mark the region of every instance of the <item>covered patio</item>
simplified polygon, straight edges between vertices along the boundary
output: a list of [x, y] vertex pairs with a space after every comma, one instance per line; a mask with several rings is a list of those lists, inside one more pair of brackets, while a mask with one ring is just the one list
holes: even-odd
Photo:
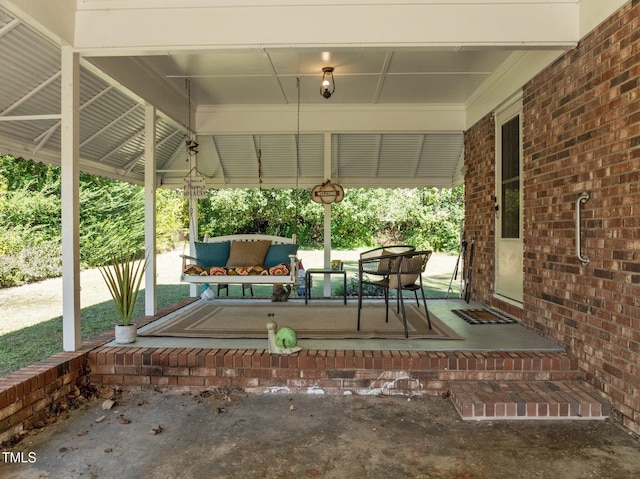
[[[640, 7], [634, 2], [555, 1], [434, 3], [338, 2], [326, 5], [284, 1], [259, 6], [244, 2], [129, 2], [1, 0], [0, 67], [15, 74], [3, 84], [0, 123], [1, 152], [61, 165], [63, 181], [64, 353], [1, 380], [0, 402], [6, 434], [15, 433], [80, 382], [137, 389], [200, 389], [235, 386], [249, 392], [297, 391], [450, 395], [466, 417], [605, 417], [611, 401], [626, 428], [638, 432], [637, 370], [637, 234], [632, 233], [637, 212], [637, 130], [636, 107], [606, 103], [625, 120], [612, 120], [590, 101], [593, 91], [613, 92], [600, 102], [635, 102], [634, 60], [627, 60], [639, 40], [633, 37]], [[155, 252], [155, 189], [182, 187], [186, 178], [203, 178], [207, 188], [309, 187], [327, 180], [349, 187], [444, 187], [466, 183], [466, 230], [484, 267], [470, 294], [474, 307], [494, 307], [520, 319], [523, 325], [496, 325], [490, 333], [478, 332], [448, 314], [461, 300], [429, 302], [442, 320], [465, 336], [460, 347], [409, 339], [394, 343], [302, 342], [303, 351], [290, 356], [270, 355], [258, 342], [161, 343], [147, 337], [130, 347], [111, 344], [109, 335], [81, 344], [79, 333], [79, 234], [78, 174], [82, 170], [145, 185], [146, 198], [146, 247]], [[580, 244], [580, 226], [571, 224], [577, 192], [591, 190], [586, 246], [592, 264], [576, 261], [574, 239]], [[147, 321], [155, 321], [194, 300], [157, 312], [154, 256], [144, 283]], [[515, 139], [516, 174], [504, 182], [500, 165], [504, 137]], [[328, 100], [319, 90], [322, 67], [334, 66], [335, 91]], [[503, 212], [513, 211], [512, 181], [518, 181], [516, 219], [510, 230], [501, 220]], [[330, 206], [325, 205], [325, 268], [331, 261]], [[513, 383], [522, 383], [533, 394], [510, 396]], [[607, 69], [587, 82], [575, 79], [597, 68]], [[167, 38], [178, 24], [181, 34]], [[335, 38], [325, 38], [330, 24]]]

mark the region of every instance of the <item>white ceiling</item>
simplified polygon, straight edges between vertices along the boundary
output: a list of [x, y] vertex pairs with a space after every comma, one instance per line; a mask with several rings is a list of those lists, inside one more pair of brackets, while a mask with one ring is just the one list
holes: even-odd
[[[301, 78], [301, 103], [363, 103], [367, 104], [390, 103], [422, 104], [427, 103], [463, 103], [512, 54], [510, 50], [464, 51], [421, 49], [344, 48], [331, 50], [323, 60], [323, 51], [316, 49], [272, 49], [200, 53], [175, 53], [170, 56], [146, 56], [141, 59], [179, 90], [185, 88], [185, 78], [190, 78], [195, 104], [293, 104], [297, 102], [296, 78]], [[333, 66], [336, 91], [328, 101], [319, 94], [323, 66]]]
[[[139, 183], [144, 181], [144, 104], [148, 101], [158, 108], [156, 164], [161, 186], [179, 186], [195, 160], [184, 151], [188, 126], [197, 132], [197, 167], [211, 187], [249, 187], [258, 185], [258, 157], [260, 153], [263, 187], [310, 186], [330, 177], [346, 186], [451, 186], [462, 181], [463, 130], [514, 92], [530, 77], [577, 41], [577, 21], [565, 17], [579, 13], [574, 1], [543, 2], [534, 0], [481, 2], [470, 0], [455, 6], [438, 2], [362, 2], [337, 0], [327, 5], [290, 0], [283, 0], [270, 9], [247, 0], [155, 0], [51, 0], [35, 5], [27, 0], [0, 0], [0, 71], [5, 73], [0, 84], [0, 152], [53, 163], [60, 163], [61, 44], [70, 40], [81, 54], [80, 93], [80, 153], [82, 170]], [[334, 66], [336, 91], [329, 100], [319, 94], [323, 66]], [[318, 14], [341, 12], [333, 18], [334, 28], [321, 28]], [[416, 12], [429, 13], [430, 29], [415, 19]], [[526, 18], [544, 18], [544, 28], [531, 28]], [[478, 14], [492, 13], [484, 18], [487, 28], [478, 28]], [[318, 35], [332, 40], [325, 45], [313, 45]], [[457, 33], [446, 27], [445, 20], [456, 21]], [[369, 25], [386, 20], [384, 29], [373, 30]], [[492, 28], [491, 21], [510, 28]], [[390, 11], [397, 15], [397, 20], [389, 22]], [[430, 37], [420, 44], [414, 38]], [[302, 15], [296, 25], [292, 15]], [[248, 22], [228, 20], [250, 18]]]

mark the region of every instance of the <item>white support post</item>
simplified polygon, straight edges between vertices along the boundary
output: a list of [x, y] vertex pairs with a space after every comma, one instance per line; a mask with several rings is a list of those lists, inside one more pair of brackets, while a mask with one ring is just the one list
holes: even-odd
[[[332, 246], [331, 237], [331, 204], [324, 204], [324, 268], [329, 270], [331, 263], [331, 250]], [[331, 179], [331, 133], [326, 132], [324, 135], [324, 173], [325, 179]], [[324, 275], [323, 295], [326, 297], [331, 297], [331, 275]]]
[[145, 254], [148, 261], [145, 276], [145, 314], [149, 316], [155, 315], [157, 309], [156, 264], [156, 154], [156, 107], [146, 103], [145, 108], [145, 219]]
[[[191, 256], [195, 256], [195, 243], [198, 239], [198, 223], [197, 208], [198, 204], [197, 202], [197, 198], [189, 198], [189, 216], [190, 220], [189, 227], [189, 248]], [[198, 288], [198, 284], [193, 284], [193, 282], [190, 286], [190, 297], [197, 297], [199, 293]]]
[[80, 300], [80, 253], [79, 230], [79, 106], [79, 55], [70, 46], [62, 46], [61, 51], [61, 172], [62, 269], [63, 291], [63, 351], [76, 351], [81, 347]]

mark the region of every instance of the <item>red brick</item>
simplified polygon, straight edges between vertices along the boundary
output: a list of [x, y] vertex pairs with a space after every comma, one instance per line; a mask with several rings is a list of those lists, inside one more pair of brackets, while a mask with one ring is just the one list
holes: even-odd
[[188, 377], [182, 376], [178, 376], [177, 379], [177, 386], [205, 386], [205, 378], [201, 377], [189, 376]]

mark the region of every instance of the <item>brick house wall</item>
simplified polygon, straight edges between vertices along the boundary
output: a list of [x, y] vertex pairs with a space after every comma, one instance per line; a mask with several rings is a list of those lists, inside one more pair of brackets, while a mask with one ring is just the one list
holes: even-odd
[[493, 291], [493, 282], [495, 233], [495, 215], [486, 213], [493, 211], [494, 204], [493, 199], [495, 179], [495, 135], [494, 116], [490, 114], [484, 118], [465, 134], [465, 224], [464, 229], [467, 242], [467, 257], [469, 253], [472, 240], [475, 246], [474, 255], [474, 263], [477, 267], [472, 267], [471, 293], [473, 298], [486, 304], [490, 304]]
[[[520, 317], [525, 325], [562, 344], [577, 358], [584, 378], [603, 393], [623, 416], [623, 425], [640, 434], [640, 303], [640, 0], [629, 3], [580, 41], [579, 45], [565, 54], [523, 87], [524, 305]], [[476, 234], [481, 256], [474, 271], [472, 297], [486, 304], [509, 311], [509, 305], [499, 303], [493, 296], [494, 214], [490, 204], [494, 193], [495, 147], [494, 115], [487, 115], [465, 134], [467, 206], [466, 221], [468, 234]], [[576, 256], [575, 235], [576, 200], [582, 191], [588, 191], [591, 197], [582, 207], [582, 255], [591, 258], [588, 266], [582, 266]]]

